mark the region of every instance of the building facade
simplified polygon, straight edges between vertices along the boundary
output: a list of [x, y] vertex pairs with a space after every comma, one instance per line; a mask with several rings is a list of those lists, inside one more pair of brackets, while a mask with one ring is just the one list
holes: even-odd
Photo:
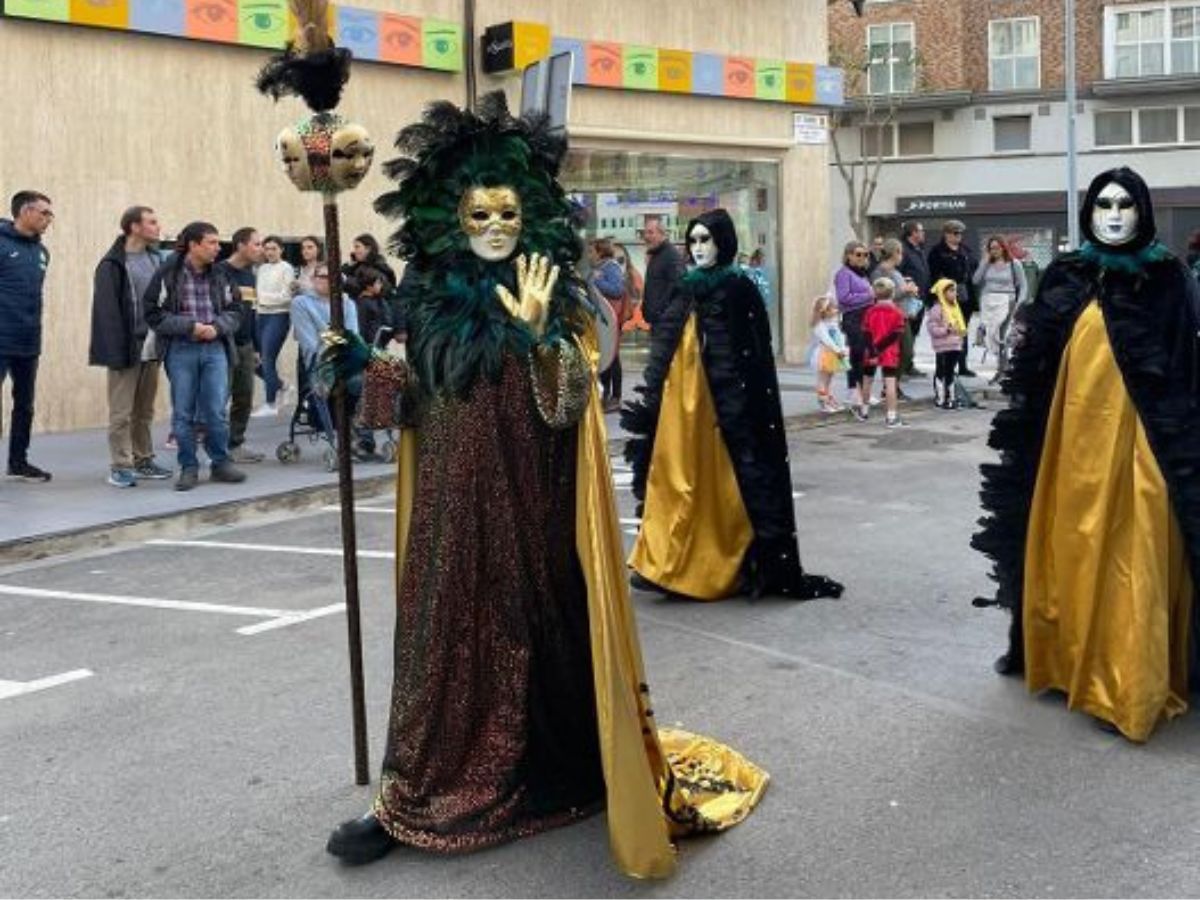
[[[807, 332], [806, 298], [821, 290], [829, 247], [829, 172], [826, 146], [794, 141], [793, 113], [819, 113], [831, 100], [827, 62], [826, 0], [759, 0], [754, 17], [720, 0], [658, 4], [613, 0], [583, 4], [538, 0], [351, 0], [335, 10], [337, 39], [359, 57], [339, 110], [368, 128], [379, 148], [375, 168], [356, 191], [341, 198], [343, 248], [361, 231], [383, 238], [395, 227], [374, 214], [371, 201], [388, 187], [378, 162], [388, 158], [392, 137], [433, 99], [463, 102], [473, 79], [476, 94], [503, 88], [515, 108], [521, 93], [521, 73], [484, 74], [480, 37], [491, 26], [520, 19], [577, 53], [569, 122], [572, 151], [563, 175], [569, 189], [587, 205], [603, 198], [605, 232], [637, 240], [636, 214], [662, 201], [677, 240], [687, 212], [720, 204], [734, 211], [746, 249], [764, 248], [779, 302], [775, 310], [776, 343], [788, 358], [801, 359]], [[100, 426], [106, 421], [104, 372], [86, 366], [93, 269], [117, 235], [119, 214], [133, 203], [154, 207], [170, 235], [195, 218], [214, 222], [225, 237], [244, 224], [293, 239], [322, 229], [320, 195], [294, 191], [274, 161], [274, 136], [306, 113], [299, 101], [271, 102], [254, 92], [252, 78], [289, 27], [286, 0], [3, 0], [0, 39], [6, 86], [5, 127], [0, 130], [0, 195], [33, 188], [51, 196], [58, 216], [45, 241], [53, 254], [45, 291], [45, 345], [39, 377], [36, 428], [53, 430]], [[473, 53], [479, 73], [471, 80], [464, 60]]]
[[[852, 114], [836, 138], [846, 159], [872, 159], [882, 147], [883, 163], [866, 218], [873, 233], [895, 234], [904, 219], [922, 219], [929, 229], [949, 216], [965, 221], [972, 244], [997, 234], [1010, 236], [1032, 260], [1043, 266], [1066, 241], [1067, 124], [1064, 3], [1060, 0], [876, 0], [867, 3], [861, 20], [837, 6], [830, 9], [831, 57], [861, 62], [862, 72], [848, 77]], [[1096, 173], [1122, 164], [1139, 170], [1153, 190], [1161, 238], [1182, 254], [1191, 233], [1200, 226], [1200, 190], [1191, 167], [1200, 138], [1200, 3], [1195, 0], [1076, 0], [1076, 135], [1080, 192]], [[836, 165], [830, 173], [836, 239], [851, 237], [850, 202]]]

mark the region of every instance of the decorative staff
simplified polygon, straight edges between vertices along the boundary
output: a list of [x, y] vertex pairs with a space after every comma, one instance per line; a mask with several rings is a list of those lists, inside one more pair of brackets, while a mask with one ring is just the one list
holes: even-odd
[[[301, 97], [314, 114], [282, 130], [276, 140], [277, 157], [289, 179], [301, 191], [322, 193], [330, 291], [331, 330], [336, 334], [344, 330], [344, 318], [339, 239], [338, 192], [358, 187], [371, 166], [375, 148], [365, 128], [334, 112], [350, 73], [351, 52], [335, 46], [328, 32], [328, 0], [291, 0], [290, 5], [298, 25], [296, 37], [280, 56], [273, 57], [258, 75], [257, 89], [276, 100], [288, 94]], [[364, 786], [369, 780], [352, 467], [350, 451], [352, 411], [344, 382], [337, 382], [331, 395], [336, 422], [338, 472], [352, 696], [356, 783]]]

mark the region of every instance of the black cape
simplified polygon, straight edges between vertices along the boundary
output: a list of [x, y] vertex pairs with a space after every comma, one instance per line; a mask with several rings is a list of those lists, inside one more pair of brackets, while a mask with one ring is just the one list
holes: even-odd
[[696, 313], [703, 362], [721, 432], [731, 459], [741, 496], [755, 534], [744, 564], [754, 595], [775, 594], [802, 599], [841, 595], [842, 585], [821, 576], [805, 574], [799, 556], [788, 451], [766, 306], [754, 283], [736, 267], [729, 267], [728, 237], [723, 221], [709, 213], [697, 220], [709, 228], [721, 249], [717, 264], [723, 267], [720, 276], [685, 277], [677, 287], [653, 330], [650, 357], [644, 373], [645, 384], [635, 389], [642, 396], [622, 409], [622, 425], [633, 437], [626, 443], [625, 458], [633, 468], [633, 490], [641, 515], [661, 406], [664, 383], [689, 315]]
[[[1093, 298], [1100, 303], [1113, 353], [1168, 488], [1171, 505], [1186, 541], [1191, 574], [1200, 586], [1200, 320], [1197, 283], [1183, 264], [1160, 246], [1141, 245], [1158, 253], [1141, 253], [1146, 262], [1112, 269], [1102, 253], [1086, 250], [1064, 255], [1047, 268], [1034, 301], [1019, 310], [1016, 323], [1020, 335], [1003, 387], [1010, 404], [994, 418], [988, 444], [1000, 453], [1000, 462], [983, 464], [981, 499], [985, 514], [971, 544], [992, 560], [991, 576], [998, 586], [994, 598], [977, 598], [974, 605], [1007, 607], [1013, 614], [1007, 672], [1023, 669], [1022, 617], [1025, 545], [1033, 494], [1043, 449], [1049, 413], [1065, 348], [1079, 316]], [[1200, 597], [1195, 597], [1191, 608], [1192, 687], [1198, 686], [1196, 659]]]

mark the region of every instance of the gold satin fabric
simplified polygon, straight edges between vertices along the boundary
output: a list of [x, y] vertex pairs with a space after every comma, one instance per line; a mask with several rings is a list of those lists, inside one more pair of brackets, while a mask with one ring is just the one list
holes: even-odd
[[1171, 507], [1166, 485], [1114, 358], [1099, 305], [1093, 302], [1078, 319], [1060, 366], [1033, 500], [1027, 537], [1024, 594], [1026, 681], [1030, 691], [1057, 689], [1067, 694], [1069, 706], [1111, 723], [1132, 741], [1145, 741], [1160, 719], [1174, 717], [1187, 709], [1188, 624], [1193, 590], [1182, 536]]
[[[620, 871], [636, 878], [664, 878], [674, 873], [677, 859], [671, 837], [725, 830], [743, 820], [760, 800], [770, 775], [732, 749], [711, 739], [677, 729], [656, 729], [629, 592], [621, 531], [613, 487], [604, 414], [593, 378], [588, 404], [578, 428], [576, 491], [576, 546], [587, 587], [592, 658], [599, 735], [606, 785], [607, 817], [611, 851]], [[397, 584], [402, 575], [416, 476], [416, 435], [411, 429], [403, 430], [398, 463], [396, 548]], [[598, 355], [594, 331], [579, 343], [594, 373]]]
[[686, 324], [664, 385], [663, 396], [646, 488], [643, 520], [628, 564], [641, 575], [663, 589], [698, 600], [719, 600], [733, 595], [738, 587], [743, 559], [753, 539], [753, 530], [744, 506], [726, 445], [721, 435], [700, 352], [696, 318], [693, 313]]

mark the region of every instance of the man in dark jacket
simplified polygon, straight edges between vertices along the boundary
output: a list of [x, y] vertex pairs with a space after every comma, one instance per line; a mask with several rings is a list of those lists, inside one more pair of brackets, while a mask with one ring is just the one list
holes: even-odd
[[120, 220], [121, 233], [96, 267], [94, 278], [89, 365], [106, 368], [109, 414], [110, 484], [121, 489], [136, 486], [138, 479], [170, 479], [173, 471], [155, 464], [151, 432], [161, 365], [154, 352], [143, 354], [148, 331], [140, 301], [164, 258], [157, 246], [161, 226], [152, 208], [135, 205], [124, 212]]
[[[932, 284], [929, 267], [924, 251], [925, 231], [922, 223], [914, 220], [902, 222], [902, 260], [898, 268], [901, 274], [912, 281], [916, 286], [924, 305], [910, 321], [911, 332], [914, 338], [919, 334], [925, 311], [934, 300], [930, 291]], [[901, 374], [908, 376], [917, 376], [921, 374], [915, 367], [910, 358], [908, 369]]]
[[256, 323], [257, 287], [255, 268], [263, 259], [263, 242], [258, 230], [248, 226], [235, 230], [230, 239], [233, 249], [229, 257], [217, 265], [237, 288], [240, 295], [240, 325], [234, 338], [235, 354], [231, 375], [229, 423], [229, 458], [236, 463], [258, 463], [264, 459], [264, 453], [245, 446], [246, 432], [253, 405], [254, 379], [260, 356]]
[[[956, 284], [960, 308], [965, 322], [969, 324], [971, 318], [977, 310], [972, 291], [972, 278], [974, 266], [970, 253], [963, 240], [965, 225], [960, 221], [951, 219], [943, 223], [943, 234], [941, 242], [930, 250], [928, 256], [928, 271], [933, 284], [945, 277]], [[976, 373], [969, 369], [967, 363], [968, 337], [964, 335], [963, 348], [958, 365], [958, 374], [965, 377], [975, 377]]]
[[204, 445], [211, 463], [211, 481], [240, 482], [246, 477], [228, 458], [229, 425], [226, 409], [229, 396], [229, 374], [237, 356], [234, 342], [241, 320], [240, 291], [225, 272], [214, 265], [221, 248], [216, 227], [206, 222], [192, 222], [180, 232], [174, 258], [159, 268], [142, 298], [145, 321], [164, 345], [164, 360], [171, 388], [173, 430], [177, 440], [180, 471], [175, 489], [182, 491], [194, 489], [198, 479], [198, 461], [192, 423], [198, 418], [205, 427]]
[[652, 327], [665, 309], [672, 291], [685, 271], [684, 263], [675, 247], [670, 242], [659, 218], [655, 216], [647, 216], [644, 221], [643, 236], [647, 249], [647, 259], [643, 291], [642, 316]]
[[26, 481], [45, 482], [51, 479], [50, 473], [30, 464], [27, 458], [33, 420], [36, 377], [41, 348], [44, 277], [49, 263], [49, 255], [40, 238], [53, 221], [52, 203], [47, 196], [35, 191], [20, 191], [11, 198], [12, 220], [0, 219], [0, 387], [7, 376], [12, 378], [12, 410], [9, 437], [8, 476]]

